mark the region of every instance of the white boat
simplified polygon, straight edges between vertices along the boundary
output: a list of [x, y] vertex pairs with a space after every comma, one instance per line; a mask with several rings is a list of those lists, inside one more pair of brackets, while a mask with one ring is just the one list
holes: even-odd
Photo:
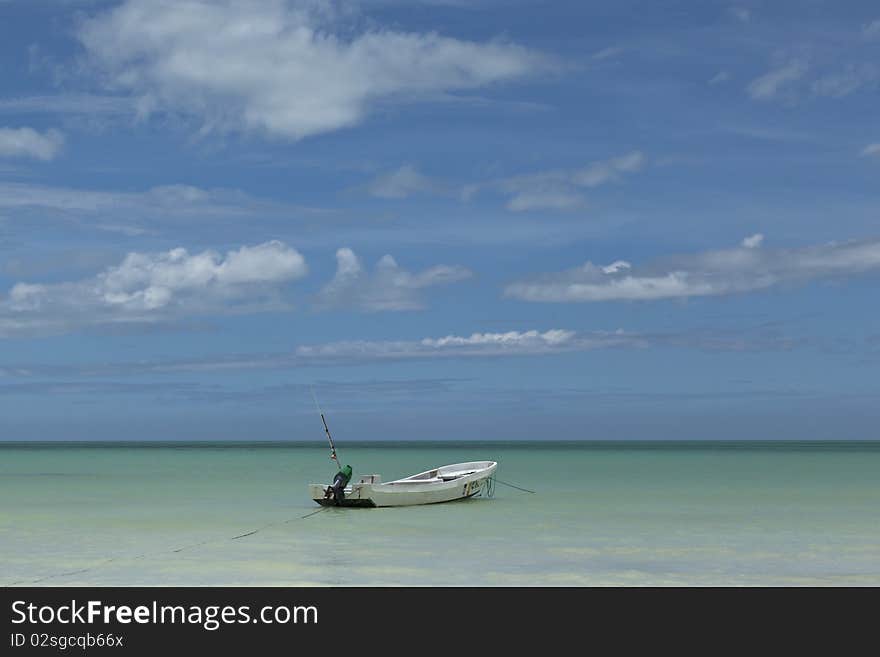
[[310, 497], [321, 506], [368, 507], [391, 507], [432, 504], [464, 499], [482, 495], [491, 496], [494, 492], [494, 474], [497, 468], [497, 461], [474, 461], [443, 466], [401, 479], [383, 483], [379, 475], [362, 476], [357, 483], [349, 483], [338, 475], [333, 485], [309, 484]]

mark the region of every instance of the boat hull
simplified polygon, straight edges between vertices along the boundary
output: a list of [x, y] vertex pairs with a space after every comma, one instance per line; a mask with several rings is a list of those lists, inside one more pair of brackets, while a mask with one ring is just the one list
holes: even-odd
[[[385, 483], [360, 482], [352, 484], [344, 489], [344, 499], [337, 501], [325, 495], [328, 486], [320, 484], [310, 484], [310, 497], [317, 503], [323, 506], [337, 506], [366, 508], [411, 506], [443, 503], [491, 494], [491, 479], [498, 465], [493, 462], [476, 462], [483, 466], [470, 473], [462, 475], [446, 481], [439, 481], [411, 478]], [[456, 464], [437, 469], [442, 473], [443, 468], [453, 468], [471, 464]]]

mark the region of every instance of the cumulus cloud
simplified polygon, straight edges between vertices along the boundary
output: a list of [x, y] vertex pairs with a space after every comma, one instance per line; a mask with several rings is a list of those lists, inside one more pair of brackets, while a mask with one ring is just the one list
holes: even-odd
[[580, 302], [665, 299], [723, 295], [763, 290], [777, 285], [803, 283], [811, 280], [842, 277], [880, 270], [880, 239], [831, 243], [796, 249], [761, 249], [763, 235], [757, 234], [745, 239], [739, 247], [674, 257], [636, 269], [623, 260], [605, 267], [588, 262], [577, 268], [511, 284], [505, 290], [505, 296], [536, 302]]
[[868, 145], [862, 150], [861, 154], [864, 156], [876, 156], [880, 155], [880, 142], [876, 143], [872, 143]]
[[622, 155], [593, 163], [579, 169], [559, 169], [515, 176], [469, 186], [464, 189], [462, 196], [467, 201], [482, 190], [493, 190], [509, 197], [506, 208], [518, 212], [530, 210], [570, 210], [585, 206], [586, 200], [579, 190], [595, 188], [609, 183], [621, 181], [624, 176], [640, 171], [646, 163], [646, 158], [641, 151], [633, 151]]
[[59, 131], [52, 129], [42, 133], [28, 127], [20, 128], [0, 128], [0, 157], [22, 157], [48, 161], [54, 159], [62, 149], [64, 142], [64, 137]]
[[296, 358], [315, 362], [343, 360], [395, 360], [419, 358], [508, 356], [515, 355], [535, 355], [618, 347], [647, 346], [648, 342], [642, 337], [621, 331], [611, 332], [596, 332], [579, 334], [571, 330], [553, 329], [542, 332], [535, 330], [494, 333], [473, 333], [468, 336], [449, 335], [442, 337], [408, 341], [345, 341], [297, 347]]
[[411, 273], [399, 267], [393, 256], [385, 255], [379, 260], [372, 272], [366, 271], [355, 253], [350, 248], [341, 248], [336, 252], [337, 269], [333, 279], [321, 289], [317, 297], [317, 306], [322, 309], [343, 308], [370, 312], [418, 310], [424, 307], [420, 294], [421, 290], [429, 287], [457, 282], [469, 278], [472, 274], [469, 269], [459, 266], [438, 265], [417, 273]]
[[742, 239], [741, 245], [745, 248], [757, 248], [762, 244], [764, 237], [762, 233], [757, 233]]
[[211, 250], [190, 254], [184, 247], [158, 253], [128, 253], [120, 264], [108, 268], [91, 278], [81, 281], [43, 284], [21, 282], [12, 286], [6, 298], [0, 298], [0, 335], [23, 335], [45, 333], [60, 333], [85, 327], [121, 323], [151, 323], [174, 320], [193, 315], [256, 312], [288, 308], [281, 294], [282, 284], [304, 277], [307, 272], [306, 260], [296, 251], [277, 240], [229, 251], [224, 256]]
[[707, 351], [751, 351], [788, 350], [798, 345], [799, 341], [764, 328], [735, 331], [693, 331], [678, 333], [637, 333], [621, 330], [580, 332], [564, 329], [493, 332], [427, 337], [420, 340], [386, 341], [343, 341], [297, 347], [292, 359], [288, 361], [290, 365], [328, 365], [366, 361], [394, 361], [415, 359], [532, 356], [611, 349], [643, 349], [654, 347], [692, 348]]
[[758, 100], [769, 100], [778, 97], [781, 93], [790, 89], [791, 85], [805, 76], [809, 68], [806, 62], [797, 58], [772, 69], [763, 75], [755, 79], [748, 85], [747, 90], [751, 97]]
[[205, 132], [253, 130], [294, 140], [359, 124], [376, 102], [408, 97], [464, 91], [518, 78], [546, 68], [546, 58], [521, 46], [499, 40], [480, 43], [441, 36], [435, 33], [413, 33], [381, 28], [357, 30], [328, 3], [257, 0], [250, 2], [231, 0], [127, 0], [120, 5], [98, 14], [83, 24], [77, 35], [110, 88], [129, 91], [138, 97], [141, 111], [170, 111], [198, 117]]

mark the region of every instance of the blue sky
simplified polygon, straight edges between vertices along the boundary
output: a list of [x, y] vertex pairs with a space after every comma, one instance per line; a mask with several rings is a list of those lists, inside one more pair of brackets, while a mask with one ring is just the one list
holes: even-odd
[[880, 269], [880, 129], [876, 118], [880, 73], [880, 10], [871, 2], [425, 2], [41, 1], [0, 0], [0, 414], [0, 439], [321, 439], [309, 389], [315, 387], [338, 439], [874, 439], [880, 417], [878, 284]]

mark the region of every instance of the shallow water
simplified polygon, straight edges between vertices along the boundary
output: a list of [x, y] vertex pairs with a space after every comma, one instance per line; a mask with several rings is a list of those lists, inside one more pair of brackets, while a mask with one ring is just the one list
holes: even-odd
[[[498, 478], [538, 491], [532, 495], [498, 484], [495, 498], [398, 509], [329, 509], [308, 518], [300, 517], [318, 508], [307, 496], [307, 482], [330, 480], [335, 471], [324, 445], [268, 444], [0, 444], [0, 585], [788, 585], [880, 585], [880, 443], [534, 443], [339, 445], [340, 455], [359, 474], [381, 473], [385, 481], [447, 463], [486, 459], [499, 461]], [[260, 527], [256, 534], [230, 540]]]

